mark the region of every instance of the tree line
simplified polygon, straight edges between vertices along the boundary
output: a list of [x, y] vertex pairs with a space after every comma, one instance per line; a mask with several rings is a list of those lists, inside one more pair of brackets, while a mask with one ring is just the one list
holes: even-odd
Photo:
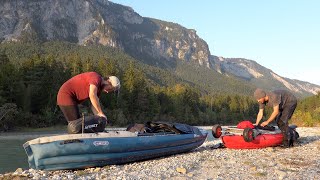
[[[256, 101], [250, 96], [211, 91], [205, 92], [199, 88], [181, 81], [173, 80], [172, 75], [140, 64], [137, 60], [117, 50], [98, 46], [84, 47], [58, 43], [52, 43], [48, 45], [2, 44], [0, 48], [0, 131], [7, 131], [16, 129], [20, 127], [47, 127], [67, 123], [56, 104], [56, 95], [61, 85], [67, 80], [73, 76], [83, 72], [94, 71], [99, 73], [103, 76], [110, 75], [115, 75], [120, 78], [122, 85], [119, 95], [115, 94], [101, 94], [100, 100], [111, 125], [124, 127], [131, 123], [143, 123], [149, 121], [163, 121], [187, 123], [193, 125], [234, 124], [245, 119], [254, 120], [258, 109]], [[154, 72], [154, 74], [161, 74], [170, 85], [162, 85], [156, 77], [151, 77], [144, 72]], [[80, 111], [87, 115], [91, 113], [89, 101], [80, 105]]]
[[300, 126], [311, 126], [309, 127], [316, 126], [320, 126], [320, 103], [319, 105], [320, 99], [320, 93], [318, 93], [318, 94], [314, 96], [308, 97], [300, 101], [297, 106], [295, 113], [293, 115], [292, 119], [292, 123], [293, 123]]

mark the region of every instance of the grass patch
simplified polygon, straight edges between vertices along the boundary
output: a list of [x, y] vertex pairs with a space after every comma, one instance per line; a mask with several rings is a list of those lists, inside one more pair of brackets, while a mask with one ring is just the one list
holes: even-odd
[[268, 176], [267, 175], [267, 173], [263, 172], [257, 172], [253, 175], [260, 177]]
[[246, 161], [244, 162], [243, 163], [243, 164], [250, 165], [252, 164], [252, 162]]
[[284, 165], [292, 167], [305, 167], [309, 166], [313, 164], [313, 162], [302, 158], [296, 158], [292, 159], [281, 159], [279, 162]]
[[284, 168], [285, 169], [280, 169], [281, 171], [288, 172], [298, 172], [300, 171], [296, 169]]
[[81, 171], [77, 171], [75, 174], [78, 176], [83, 176], [89, 174], [90, 174], [90, 172], [86, 172], [85, 170], [79, 170]]

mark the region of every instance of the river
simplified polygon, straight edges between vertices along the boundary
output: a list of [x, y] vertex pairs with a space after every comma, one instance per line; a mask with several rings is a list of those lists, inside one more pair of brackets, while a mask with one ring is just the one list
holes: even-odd
[[47, 136], [61, 133], [65, 133], [63, 132], [59, 132], [55, 131], [53, 132], [42, 132], [20, 133], [0, 133], [0, 174], [2, 174], [6, 172], [11, 172], [16, 170], [17, 168], [28, 169], [29, 167], [26, 154], [23, 147], [23, 144], [29, 140], [39, 137], [43, 136]]
[[[14, 172], [17, 168], [28, 169], [29, 169], [29, 167], [26, 154], [23, 147], [23, 144], [29, 140], [34, 139], [38, 137], [55, 135], [65, 133], [67, 132], [60, 132], [54, 131], [56, 132], [43, 132], [21, 133], [4, 133], [0, 134], [0, 174], [3, 174], [7, 172]], [[212, 136], [211, 132], [210, 127], [200, 127], [209, 131], [208, 138], [207, 140], [212, 140]]]

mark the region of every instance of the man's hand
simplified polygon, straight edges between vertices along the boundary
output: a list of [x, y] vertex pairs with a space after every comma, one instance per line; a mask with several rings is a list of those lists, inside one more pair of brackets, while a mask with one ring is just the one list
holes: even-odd
[[106, 115], [102, 113], [98, 113], [97, 116], [105, 118], [107, 122], [107, 118]]
[[99, 116], [102, 120], [104, 120], [106, 122], [106, 126], [108, 123], [109, 125], [108, 120], [105, 114], [101, 113], [99, 113], [95, 115]]
[[261, 123], [260, 127], [261, 125], [263, 127], [268, 125], [270, 123], [266, 121], [262, 122], [264, 123]]

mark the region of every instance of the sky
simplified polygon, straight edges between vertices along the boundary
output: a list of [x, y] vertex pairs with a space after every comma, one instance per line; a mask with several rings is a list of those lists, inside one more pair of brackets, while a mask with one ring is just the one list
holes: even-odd
[[248, 0], [159, 0], [111, 0], [112, 2], [132, 7], [135, 12], [144, 17], [149, 17], [179, 24], [186, 28], [195, 30], [200, 38], [207, 42], [211, 55], [221, 56], [227, 58], [244, 58], [253, 60], [283, 77], [305, 81], [320, 85], [320, 0], [270, 0], [266, 1]]

